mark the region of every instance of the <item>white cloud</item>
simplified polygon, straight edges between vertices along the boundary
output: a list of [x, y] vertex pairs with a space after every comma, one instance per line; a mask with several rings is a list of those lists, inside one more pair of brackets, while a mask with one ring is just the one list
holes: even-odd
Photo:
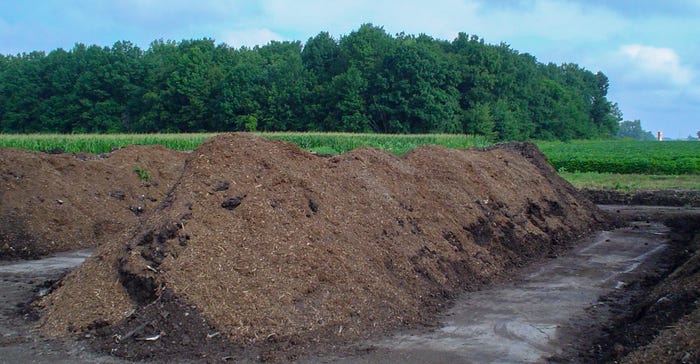
[[217, 38], [217, 41], [225, 43], [232, 47], [238, 48], [242, 46], [251, 47], [251, 48], [256, 45], [264, 45], [273, 40], [280, 41], [285, 39], [282, 36], [266, 28], [261, 28], [257, 29], [235, 30], [221, 32]]
[[669, 82], [673, 85], [682, 86], [691, 84], [694, 77], [694, 71], [689, 67], [682, 64], [679, 55], [672, 49], [633, 44], [621, 46], [617, 53], [621, 57], [622, 65], [626, 70], [625, 77], [631, 81], [647, 81], [652, 80]]
[[697, 129], [697, 118], [700, 102], [700, 87], [694, 83], [697, 72], [693, 64], [685, 63], [677, 51], [667, 47], [659, 47], [637, 44], [626, 44], [611, 52], [599, 61], [606, 64], [606, 72], [611, 78], [610, 99], [618, 102], [625, 114], [625, 120], [641, 119], [645, 129], [655, 131], [660, 130], [670, 137], [683, 139], [689, 132]]

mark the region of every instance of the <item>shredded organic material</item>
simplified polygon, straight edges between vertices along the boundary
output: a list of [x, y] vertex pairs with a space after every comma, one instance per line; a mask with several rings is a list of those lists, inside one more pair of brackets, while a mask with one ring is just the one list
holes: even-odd
[[118, 355], [139, 359], [183, 351], [187, 347], [204, 347], [217, 340], [222, 351], [258, 347], [263, 360], [277, 358], [278, 353], [289, 359], [315, 345], [344, 343], [381, 334], [397, 328], [429, 323], [450, 297], [466, 289], [474, 288], [532, 259], [556, 254], [579, 237], [602, 224], [602, 212], [557, 175], [532, 143], [509, 144], [485, 150], [454, 150], [432, 146], [418, 148], [400, 157], [368, 147], [330, 158], [317, 157], [289, 143], [265, 139], [247, 134], [229, 134], [215, 137], [187, 156], [181, 173], [157, 207], [149, 208], [135, 234], [112, 237], [85, 264], [65, 278], [61, 287], [41, 301], [43, 331], [53, 335], [92, 332], [103, 338], [100, 346]]
[[185, 154], [154, 146], [130, 146], [103, 155], [75, 154], [52, 154], [7, 148], [0, 148], [0, 259], [17, 258], [35, 258], [54, 252], [97, 246], [126, 231], [133, 231], [145, 213], [154, 208], [165, 196], [181, 173]]

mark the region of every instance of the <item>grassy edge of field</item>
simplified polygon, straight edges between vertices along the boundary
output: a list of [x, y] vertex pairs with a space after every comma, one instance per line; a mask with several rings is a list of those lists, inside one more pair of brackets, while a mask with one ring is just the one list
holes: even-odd
[[634, 174], [601, 173], [593, 172], [561, 172], [560, 170], [559, 175], [570, 183], [575, 187], [579, 189], [610, 190], [624, 192], [675, 190], [700, 191], [700, 175], [656, 175]]

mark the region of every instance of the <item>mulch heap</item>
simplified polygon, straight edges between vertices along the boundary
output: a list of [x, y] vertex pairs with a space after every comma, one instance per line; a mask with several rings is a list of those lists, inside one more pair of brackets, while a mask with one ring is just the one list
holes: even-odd
[[35, 258], [54, 252], [93, 247], [123, 234], [131, 235], [145, 213], [156, 207], [167, 194], [182, 171], [185, 152], [176, 152], [162, 147], [131, 146], [109, 153], [95, 155], [83, 153], [72, 154], [68, 153], [53, 154], [0, 147], [0, 259]]
[[95, 346], [126, 358], [220, 358], [250, 355], [258, 359], [292, 359], [315, 348], [349, 342], [386, 333], [397, 328], [430, 323], [447, 300], [465, 289], [473, 288], [535, 258], [554, 254], [604, 222], [600, 211], [554, 172], [534, 145], [525, 143], [508, 144], [485, 150], [454, 150], [434, 146], [420, 147], [400, 157], [375, 149], [363, 148], [338, 156], [323, 159], [286, 142], [269, 140], [247, 134], [231, 134], [214, 137], [187, 156], [183, 172], [167, 196], [130, 239], [102, 245], [93, 257], [63, 280], [60, 287], [40, 302], [44, 313], [41, 323], [44, 332], [56, 336], [77, 333], [94, 337]]

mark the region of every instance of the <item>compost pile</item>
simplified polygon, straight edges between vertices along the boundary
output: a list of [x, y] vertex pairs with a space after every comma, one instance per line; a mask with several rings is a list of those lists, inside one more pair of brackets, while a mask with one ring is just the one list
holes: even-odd
[[601, 212], [557, 175], [532, 143], [509, 144], [485, 150], [455, 150], [431, 146], [418, 148], [400, 157], [368, 147], [330, 158], [317, 157], [290, 144], [245, 134], [228, 134], [212, 138], [186, 157], [184, 168], [172, 189], [129, 239], [102, 244], [93, 257], [64, 279], [57, 289], [40, 303], [44, 313], [41, 323], [44, 332], [57, 336], [73, 333], [95, 337], [95, 345], [114, 354], [132, 359], [177, 357], [193, 359], [255, 354], [258, 359], [291, 359], [315, 347], [340, 344], [385, 333], [396, 328], [429, 323], [449, 298], [465, 289], [474, 288], [527, 261], [557, 252], [603, 222]]
[[156, 207], [165, 196], [181, 173], [185, 154], [160, 147], [132, 146], [101, 155], [61, 153], [54, 154], [6, 148], [0, 148], [0, 259], [23, 258], [35, 258], [53, 252], [90, 247], [99, 245], [110, 239], [132, 232], [146, 212]]

